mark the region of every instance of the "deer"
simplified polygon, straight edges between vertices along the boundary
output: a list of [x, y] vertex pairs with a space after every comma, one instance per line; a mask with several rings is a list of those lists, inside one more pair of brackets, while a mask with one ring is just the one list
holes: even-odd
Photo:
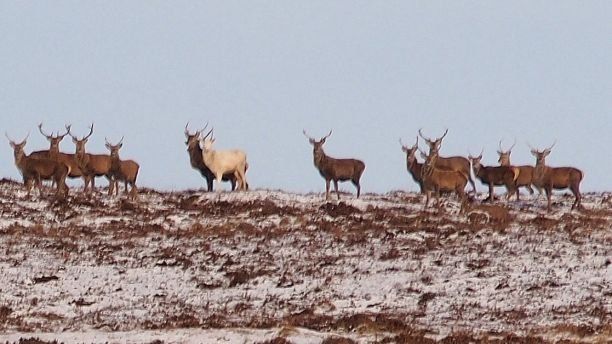
[[69, 192], [65, 180], [70, 171], [70, 166], [58, 161], [46, 158], [32, 158], [26, 155], [24, 150], [29, 133], [23, 141], [18, 143], [13, 140], [5, 133], [10, 145], [14, 151], [14, 156], [15, 164], [22, 175], [24, 184], [27, 190], [27, 197], [30, 197], [32, 186], [37, 188], [40, 196], [42, 193], [42, 180], [54, 180], [56, 187], [56, 196], [65, 198]]
[[[128, 195], [128, 199], [133, 199], [136, 197], [137, 191], [136, 181], [139, 170], [139, 164], [133, 160], [121, 160], [119, 156], [119, 151], [123, 145], [123, 136], [117, 144], [112, 144], [105, 137], [105, 146], [110, 152], [111, 166], [108, 175], [110, 179], [108, 194], [112, 195], [114, 190], [116, 196], [118, 193], [118, 181], [123, 181], [125, 185], [125, 191]], [[131, 189], [129, 193], [128, 192], [128, 184], [131, 185]]]
[[73, 156], [75, 161], [81, 170], [85, 183], [84, 192], [88, 193], [88, 184], [92, 185], [90, 193], [95, 191], [95, 178], [98, 177], [104, 176], [108, 179], [110, 188], [111, 178], [109, 174], [111, 167], [111, 159], [110, 155], [102, 154], [91, 154], [86, 152], [85, 146], [89, 138], [93, 133], [94, 124], [92, 123], [88, 134], [80, 139], [76, 136], [72, 135], [70, 126], [66, 127], [68, 135], [72, 138], [72, 141], [75, 145], [75, 152]]
[[404, 145], [400, 137], [400, 144], [402, 148], [402, 151], [406, 153], [406, 166], [408, 171], [411, 175], [414, 181], [419, 185], [420, 191], [422, 193], [424, 192], [422, 176], [422, 172], [423, 164], [418, 162], [416, 157], [416, 153], [418, 150], [418, 135], [416, 138], [416, 143], [411, 147]]
[[466, 209], [467, 203], [467, 198], [464, 190], [468, 181], [468, 176], [464, 171], [458, 170], [446, 170], [437, 168], [438, 152], [434, 150], [427, 155], [422, 170], [422, 177], [423, 187], [426, 195], [425, 208], [427, 208], [431, 197], [431, 194], [435, 192], [436, 200], [436, 207], [440, 204], [439, 200], [441, 192], [455, 192], [461, 203], [460, 213]]
[[[208, 122], [203, 129], [197, 130], [194, 134], [190, 133], [188, 127], [189, 123], [188, 121], [185, 127], [186, 144], [189, 155], [192, 168], [200, 172], [201, 175], [205, 178], [207, 185], [207, 192], [213, 192], [213, 181], [216, 177], [204, 162], [202, 149], [200, 146], [200, 137], [202, 132], [208, 127]], [[234, 191], [236, 186], [236, 177], [231, 173], [222, 175], [222, 181], [229, 181], [231, 185], [231, 190]], [[248, 165], [246, 167], [248, 170]]]
[[507, 190], [506, 196], [506, 200], [509, 200], [511, 196], [515, 191], [516, 187], [516, 181], [520, 172], [518, 168], [507, 166], [485, 166], [481, 165], [482, 151], [479, 156], [474, 157], [470, 155], [467, 156], [472, 165], [473, 173], [483, 184], [488, 185], [489, 190], [489, 194], [485, 201], [493, 202], [495, 198], [494, 193], [494, 186], [505, 186]]
[[516, 142], [507, 150], [505, 152], [502, 147], [502, 141], [500, 140], [499, 144], [499, 148], [497, 152], [499, 156], [498, 162], [500, 163], [500, 166], [512, 166], [519, 169], [519, 174], [516, 181], [516, 195], [517, 201], [520, 200], [519, 192], [519, 188], [522, 187], [526, 188], [531, 196], [534, 192], [532, 186], [536, 187], [541, 195], [541, 189], [534, 185], [533, 184], [533, 178], [534, 166], [526, 165], [515, 166], [511, 164], [510, 160], [510, 156], [514, 147]]
[[325, 154], [323, 147], [326, 141], [332, 134], [332, 130], [325, 136], [318, 140], [311, 137], [303, 129], [303, 134], [308, 138], [310, 143], [313, 147], [313, 152], [314, 164], [317, 169], [326, 182], [326, 201], [330, 198], [329, 192], [330, 186], [330, 182], [333, 181], [338, 200], [340, 200], [340, 195], [338, 189], [338, 182], [350, 180], [355, 186], [357, 190], [357, 199], [360, 195], [360, 179], [365, 169], [365, 163], [361, 160], [349, 158], [339, 159], [331, 157]]
[[248, 183], [246, 178], [247, 160], [246, 154], [241, 150], [235, 149], [218, 151], [213, 149], [213, 145], [215, 140], [212, 128], [200, 141], [202, 150], [202, 159], [204, 163], [210, 170], [219, 184], [222, 182], [224, 175], [233, 174], [238, 184], [238, 190], [247, 191], [248, 189]]
[[545, 159], [550, 154], [555, 143], [550, 147], [540, 151], [530, 146], [532, 155], [536, 158], [536, 162], [533, 175], [533, 185], [544, 189], [547, 197], [547, 211], [550, 212], [552, 203], [551, 198], [553, 189], [564, 189], [569, 188], [575, 197], [575, 201], [572, 205], [571, 210], [578, 209], [582, 209], [581, 201], [580, 184], [584, 175], [582, 171], [573, 167], [550, 167], [546, 165]]
[[43, 124], [41, 122], [38, 126], [40, 133], [49, 141], [50, 145], [49, 149], [32, 152], [28, 157], [35, 158], [45, 158], [62, 162], [70, 167], [69, 178], [82, 178], [85, 184], [84, 191], [86, 191], [87, 183], [86, 179], [74, 158], [74, 154], [69, 154], [60, 152], [59, 145], [64, 138], [68, 134], [70, 126], [66, 126], [66, 133], [62, 134], [53, 135], [53, 133], [49, 134], [45, 133], [42, 128]]
[[441, 146], [442, 141], [447, 134], [448, 133], [448, 129], [445, 130], [444, 134], [440, 137], [433, 140], [424, 136], [422, 133], [422, 129], [419, 129], [418, 132], [420, 137], [425, 140], [428, 146], [430, 151], [429, 155], [435, 152], [436, 158], [436, 168], [441, 169], [459, 171], [466, 175], [472, 187], [474, 193], [476, 193], [476, 187], [470, 173], [470, 163], [468, 159], [464, 157], [460, 156], [444, 157], [439, 156], [439, 150]]

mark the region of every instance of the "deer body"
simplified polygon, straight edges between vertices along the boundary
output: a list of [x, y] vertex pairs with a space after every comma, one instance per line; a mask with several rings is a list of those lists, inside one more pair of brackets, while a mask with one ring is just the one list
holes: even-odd
[[435, 154], [435, 166], [437, 169], [446, 170], [458, 171], [465, 175], [470, 183], [474, 192], [476, 192], [476, 187], [474, 182], [471, 177], [470, 168], [470, 161], [466, 158], [461, 156], [443, 157], [439, 156], [439, 151], [443, 138], [448, 134], [448, 128], [442, 136], [434, 140], [424, 137], [420, 129], [418, 130], [419, 134], [426, 142], [429, 148], [429, 155]]
[[533, 180], [533, 184], [544, 189], [547, 197], [547, 210], [551, 212], [551, 198], [553, 189], [564, 189], [569, 188], [575, 197], [575, 201], [572, 205], [571, 209], [582, 208], [581, 201], [580, 184], [583, 178], [583, 172], [577, 168], [571, 167], [550, 167], [545, 165], [545, 158], [550, 154], [552, 146], [542, 151], [532, 149], [531, 152], [536, 158], [536, 165], [534, 169]]
[[406, 154], [406, 166], [408, 171], [412, 177], [415, 182], [419, 185], [420, 191], [422, 193], [424, 192], [423, 181], [422, 175], [423, 163], [419, 163], [416, 157], [416, 153], [418, 150], [418, 136], [416, 144], [411, 147], [402, 144], [401, 140], [400, 138], [400, 142], [402, 149]]
[[57, 161], [69, 166], [70, 167], [68, 177], [71, 178], [82, 178], [85, 184], [84, 191], [87, 189], [87, 180], [74, 158], [74, 154], [69, 154], [60, 152], [59, 145], [65, 136], [68, 134], [70, 126], [66, 127], [67, 131], [63, 134], [54, 135], [43, 132], [41, 123], [38, 127], [41, 134], [49, 141], [50, 145], [48, 150], [37, 151], [30, 153], [29, 158], [38, 159], [42, 158]]
[[75, 144], [75, 152], [73, 155], [74, 160], [80, 169], [85, 181], [84, 192], [88, 192], [88, 184], [91, 184], [91, 191], [95, 191], [95, 177], [105, 176], [109, 181], [109, 188], [111, 183], [111, 178], [109, 173], [111, 168], [111, 159], [110, 155], [100, 154], [91, 154], [86, 152], [85, 147], [89, 137], [93, 134], [93, 123], [90, 127], [90, 133], [81, 139], [74, 136], [70, 133], [70, 127], [67, 127], [68, 133], [72, 138], [73, 143]]
[[338, 190], [338, 181], [350, 181], [357, 187], [357, 199], [360, 195], [360, 179], [365, 169], [365, 164], [363, 161], [356, 159], [337, 159], [326, 155], [323, 150], [323, 145], [332, 132], [318, 141], [308, 136], [304, 130], [304, 135], [309, 138], [309, 142], [313, 145], [313, 161], [315, 166], [318, 170], [320, 175], [326, 180], [326, 199], [329, 199], [329, 195], [330, 183], [333, 181], [338, 200], [341, 198]]
[[215, 177], [218, 183], [221, 183], [223, 179], [223, 175], [232, 174], [238, 183], [238, 190], [248, 190], [248, 184], [246, 178], [246, 167], [247, 169], [246, 154], [242, 151], [237, 149], [218, 151], [213, 149], [214, 138], [208, 137], [212, 132], [211, 130], [202, 141], [203, 148], [202, 151], [202, 160]]
[[494, 186], [505, 186], [507, 190], [506, 199], [509, 199], [511, 195], [515, 192], [516, 186], [516, 181], [519, 175], [519, 171], [518, 168], [507, 166], [484, 166], [481, 164], [482, 154], [477, 157], [468, 156], [471, 162], [474, 174], [483, 184], [487, 185], [489, 189], [489, 193], [488, 197], [485, 201], [493, 202], [494, 198]]
[[20, 143], [16, 143], [9, 138], [10, 145], [14, 150], [14, 158], [16, 166], [22, 175], [24, 184], [27, 189], [27, 195], [30, 196], [32, 186], [36, 187], [41, 195], [42, 191], [42, 180], [53, 180], [57, 188], [57, 195], [67, 196], [68, 190], [65, 180], [70, 171], [70, 167], [62, 162], [44, 158], [31, 158], [27, 156], [24, 151], [26, 140], [24, 140]]
[[500, 143], [500, 147], [497, 152], [499, 156], [498, 162], [500, 163], [500, 166], [511, 166], [518, 169], [518, 176], [515, 183], [516, 187], [515, 191], [517, 200], [521, 199], [520, 198], [519, 193], [520, 195], [519, 188], [522, 187], [526, 188], [531, 196], [534, 192], [532, 187], [533, 181], [534, 166], [526, 165], [515, 166], [511, 164], [510, 160], [510, 156], [512, 149], [515, 146], [513, 145], [506, 151], [501, 150], [501, 141]]
[[465, 210], [466, 202], [465, 187], [467, 184], [469, 178], [463, 171], [451, 170], [443, 170], [438, 168], [436, 164], [437, 156], [437, 152], [431, 152], [423, 166], [422, 175], [423, 181], [423, 185], [426, 195], [425, 209], [426, 207], [427, 209], [432, 192], [436, 194], [436, 204], [439, 205], [439, 201], [440, 193], [445, 192], [455, 192], [461, 203], [461, 211]]
[[[201, 131], [199, 130], [194, 133], [196, 134], [190, 134], [186, 124], [185, 131], [187, 150], [188, 151], [192, 168], [200, 172], [201, 175], [205, 178], [207, 185], [207, 189], [209, 192], [213, 192], [213, 182], [216, 176], [213, 173], [204, 162], [203, 157], [203, 152], [200, 146], [200, 137]], [[231, 190], [234, 191], [236, 186], [236, 178], [233, 173], [227, 173], [222, 176], [222, 181], [229, 181], [231, 184]]]
[[110, 179], [109, 192], [108, 190], [109, 195], [112, 195], [114, 190], [116, 196], [118, 193], [118, 181], [123, 181], [125, 185], [125, 192], [128, 193], [128, 184], [131, 185], [131, 189], [128, 195], [129, 198], [134, 199], [137, 193], [136, 181], [139, 170], [139, 164], [133, 160], [121, 160], [119, 156], [119, 150], [122, 146], [122, 139], [117, 145], [110, 144], [107, 140], [106, 146], [110, 151], [110, 169], [108, 173]]

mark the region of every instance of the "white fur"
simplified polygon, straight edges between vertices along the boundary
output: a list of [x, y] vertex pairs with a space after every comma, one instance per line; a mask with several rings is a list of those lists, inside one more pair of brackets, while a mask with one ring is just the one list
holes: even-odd
[[247, 190], [247, 183], [245, 174], [247, 164], [246, 159], [246, 155], [243, 151], [235, 149], [229, 150], [217, 151], [213, 149], [214, 138], [205, 138], [201, 143], [203, 152], [202, 153], [204, 162], [214, 175], [218, 183], [221, 183], [223, 174], [233, 173], [238, 181], [238, 190]]

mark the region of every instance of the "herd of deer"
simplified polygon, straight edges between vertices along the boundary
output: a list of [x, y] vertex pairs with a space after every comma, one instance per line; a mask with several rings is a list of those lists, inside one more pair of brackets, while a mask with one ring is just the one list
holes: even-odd
[[[532, 186], [545, 191], [547, 198], [547, 211], [551, 210], [551, 198], [553, 189], [564, 189], [569, 188], [575, 197], [572, 209], [582, 208], [579, 187], [583, 177], [582, 171], [572, 167], [550, 167], [545, 165], [545, 159], [551, 152], [552, 146], [541, 151], [531, 147], [531, 152], [536, 158], [536, 166], [515, 166], [510, 163], [510, 155], [514, 144], [507, 151], [503, 151], [500, 141], [498, 166], [485, 166], [481, 165], [482, 153], [478, 156], [474, 157], [470, 155], [466, 158], [461, 156], [441, 157], [439, 153], [443, 138], [447, 135], [448, 129], [440, 138], [432, 139], [425, 137], [419, 128], [416, 143], [412, 146], [404, 145], [400, 139], [401, 148], [406, 154], [407, 170], [426, 196], [425, 207], [427, 207], [432, 194], [435, 194], [437, 204], [441, 193], [455, 193], [461, 201], [461, 209], [464, 210], [467, 203], [465, 188], [469, 181], [475, 193], [476, 187], [471, 177], [471, 171], [484, 184], [489, 187], [489, 194], [486, 200], [491, 202], [495, 199], [493, 190], [495, 186], [505, 186], [507, 190], [506, 199], [510, 199], [514, 193], [519, 200], [519, 187], [525, 187], [533, 194]], [[323, 145], [332, 132], [319, 140], [309, 137], [304, 130], [304, 134], [313, 146], [314, 164], [326, 182], [326, 198], [329, 198], [329, 190], [330, 184], [332, 180], [339, 200], [337, 182], [350, 180], [357, 188], [357, 198], [360, 193], [360, 185], [359, 180], [365, 168], [365, 164], [361, 161], [356, 159], [337, 159], [327, 156], [323, 151]], [[421, 151], [418, 142], [419, 136], [424, 139], [429, 149], [428, 153]], [[422, 164], [417, 161], [417, 150], [425, 160]]]
[[[29, 133], [24, 140], [18, 143], [13, 140], [5, 133], [14, 152], [15, 165], [22, 175], [29, 197], [32, 187], [36, 187], [42, 194], [42, 180], [51, 180], [56, 187], [56, 195], [64, 197], [68, 194], [68, 188], [65, 182], [66, 178], [82, 178], [84, 182], [84, 194], [95, 190], [95, 177], [105, 176], [109, 181], [109, 194], [118, 194], [118, 182], [122, 180], [125, 184], [125, 190], [130, 198], [134, 198], [137, 192], [136, 181], [139, 170], [139, 164], [132, 160], [120, 160], [119, 151], [123, 145], [123, 137], [118, 144], [112, 144], [106, 140], [106, 146], [111, 154], [91, 154], [86, 152], [85, 145], [93, 132], [93, 124], [91, 125], [89, 134], [80, 139], [71, 133], [71, 126], [66, 126], [66, 133], [48, 134], [43, 131], [41, 122], [38, 127], [39, 131], [50, 143], [49, 150], [34, 151], [27, 156], [24, 150]], [[59, 145], [66, 135], [71, 136], [76, 148], [73, 154], [60, 152]], [[132, 188], [128, 194], [128, 183]]]
[[[455, 193], [461, 201], [463, 211], [467, 201], [465, 190], [468, 181], [476, 193], [476, 186], [471, 177], [471, 172], [490, 189], [487, 201], [494, 201], [494, 186], [505, 186], [507, 190], [506, 199], [510, 199], [514, 193], [519, 200], [519, 187], [525, 187], [533, 195], [532, 186], [545, 191], [547, 198], [547, 210], [551, 210], [551, 190], [569, 188], [576, 198], [571, 209], [581, 208], [581, 196], [579, 188], [583, 175], [581, 170], [571, 167], [548, 167], [544, 162], [554, 145], [541, 151], [533, 148], [531, 152], [536, 158], [535, 166], [515, 166], [510, 163], [510, 155], [514, 144], [506, 151], [499, 147], [499, 166], [485, 166], [481, 165], [482, 153], [476, 157], [443, 157], [439, 155], [442, 141], [449, 131], [447, 129], [440, 138], [432, 139], [425, 137], [419, 128], [416, 143], [412, 146], [404, 145], [400, 139], [401, 148], [406, 154], [407, 170], [426, 196], [425, 207], [429, 205], [430, 198], [434, 193], [438, 204], [441, 193]], [[93, 123], [88, 134], [80, 139], [71, 133], [71, 126], [66, 126], [66, 133], [53, 135], [44, 133], [41, 122], [38, 127], [39, 131], [51, 143], [48, 150], [35, 151], [26, 156], [24, 149], [29, 135], [21, 142], [17, 143], [6, 134], [14, 153], [15, 164], [21, 173], [29, 196], [33, 186], [41, 192], [43, 180], [51, 180], [56, 187], [56, 196], [65, 197], [68, 192], [65, 178], [82, 178], [84, 182], [83, 193], [91, 193], [95, 188], [95, 178], [103, 176], [109, 180], [108, 195], [118, 194], [118, 182], [123, 180], [128, 198], [134, 198], [137, 193], [136, 181], [140, 165], [132, 160], [121, 160], [118, 153], [122, 146], [123, 138], [116, 144], [106, 143], [109, 154], [91, 154], [86, 152], [85, 145], [93, 132]], [[185, 129], [186, 143], [192, 167], [200, 172], [206, 181], [208, 191], [213, 191], [213, 182], [230, 181], [232, 190], [249, 190], [246, 175], [248, 165], [245, 152], [236, 149], [220, 151], [213, 150], [214, 141], [213, 129], [202, 135], [208, 124], [203, 129], [190, 133], [187, 122]], [[318, 140], [311, 137], [303, 131], [313, 148], [314, 165], [326, 182], [326, 200], [330, 197], [330, 185], [332, 181], [338, 198], [338, 182], [350, 180], [357, 189], [357, 198], [360, 194], [360, 179], [365, 169], [364, 161], [356, 159], [336, 159], [325, 154], [322, 147], [333, 131]], [[69, 134], [75, 146], [75, 153], [64, 153], [59, 151], [59, 143]], [[425, 141], [429, 149], [428, 153], [421, 151], [418, 144], [419, 136]], [[425, 160], [422, 164], [417, 161], [417, 150]], [[132, 187], [128, 193], [128, 184]]]

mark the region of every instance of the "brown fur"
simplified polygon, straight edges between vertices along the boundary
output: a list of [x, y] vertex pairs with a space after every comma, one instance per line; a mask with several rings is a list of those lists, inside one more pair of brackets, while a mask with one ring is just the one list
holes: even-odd
[[482, 183], [488, 186], [489, 194], [486, 200], [493, 202], [494, 198], [494, 186], [505, 186], [507, 190], [506, 199], [509, 199], [511, 195], [515, 192], [516, 186], [516, 180], [519, 175], [519, 169], [508, 166], [484, 166], [481, 164], [482, 154], [477, 157], [468, 156], [469, 160], [471, 161], [474, 174]]
[[519, 190], [520, 186], [526, 188], [531, 196], [534, 192], [533, 187], [533, 178], [534, 166], [525, 165], [515, 166], [510, 163], [510, 159], [511, 149], [505, 151], [501, 150], [501, 142], [500, 144], [500, 148], [497, 152], [499, 156], [498, 162], [500, 163], [500, 166], [511, 166], [518, 169], [519, 174], [516, 180], [516, 187], [515, 191], [517, 200], [521, 199], [519, 195], [520, 194]]
[[70, 167], [63, 163], [54, 160], [43, 158], [37, 159], [33, 159], [25, 155], [24, 148], [26, 144], [26, 139], [20, 143], [16, 143], [9, 139], [11, 147], [14, 149], [14, 154], [15, 164], [22, 174], [24, 184], [27, 189], [27, 194], [29, 198], [32, 186], [34, 186], [39, 190], [39, 194], [42, 193], [42, 180], [53, 180], [56, 186], [56, 195], [66, 197], [68, 193], [68, 188], [64, 182], [69, 172]]
[[109, 181], [109, 186], [111, 179], [109, 173], [111, 166], [111, 160], [110, 155], [98, 154], [91, 154], [86, 152], [85, 147], [89, 137], [93, 134], [93, 125], [92, 123], [89, 134], [81, 139], [79, 139], [70, 133], [70, 127], [67, 127], [68, 133], [72, 138], [72, 140], [75, 145], [75, 151], [73, 158], [80, 169], [85, 181], [84, 192], [88, 193], [88, 185], [91, 184], [91, 191], [95, 191], [95, 177], [105, 176]]
[[439, 156], [439, 151], [443, 138], [448, 134], [448, 128], [442, 136], [434, 140], [424, 137], [420, 128], [419, 130], [419, 134], [426, 142], [429, 148], [429, 154], [436, 154], [436, 159], [435, 166], [437, 169], [446, 170], [458, 171], [466, 175], [471, 185], [474, 192], [476, 192], [476, 187], [474, 182], [471, 177], [470, 168], [470, 163], [468, 159], [464, 157], [460, 156], [444, 157]]
[[451, 170], [443, 170], [438, 168], [436, 164], [438, 157], [436, 152], [432, 152], [427, 158], [422, 171], [423, 185], [426, 195], [425, 207], [428, 206], [432, 191], [435, 192], [436, 198], [436, 204], [439, 205], [440, 192], [455, 192], [461, 203], [461, 211], [465, 210], [467, 199], [464, 191], [468, 181], [468, 177], [463, 171]]
[[571, 167], [550, 167], [545, 165], [545, 159], [551, 152], [552, 147], [541, 151], [532, 149], [531, 153], [536, 157], [536, 165], [534, 170], [533, 181], [535, 185], [544, 189], [547, 197], [547, 210], [551, 212], [551, 198], [553, 189], [564, 189], [569, 188], [576, 198], [571, 208], [572, 210], [576, 208], [580, 209], [582, 208], [581, 201], [580, 184], [583, 178], [583, 172], [577, 168]]
[[139, 164], [132, 160], [121, 160], [119, 156], [119, 151], [122, 146], [122, 142], [120, 142], [116, 145], [112, 145], [107, 140], [106, 147], [110, 150], [111, 162], [111, 167], [109, 173], [111, 180], [109, 187], [109, 195], [112, 195], [114, 190], [116, 196], [118, 193], [118, 181], [123, 181], [125, 185], [125, 192], [128, 193], [128, 184], [131, 185], [131, 190], [128, 195], [129, 198], [134, 199], [137, 194], [136, 180], [139, 172]]
[[366, 166], [361, 160], [353, 159], [338, 159], [327, 156], [323, 150], [323, 146], [326, 140], [331, 134], [331, 132], [326, 136], [317, 141], [307, 135], [304, 130], [304, 134], [309, 138], [309, 142], [313, 145], [313, 159], [315, 167], [319, 170], [320, 175], [326, 180], [326, 199], [329, 199], [330, 182], [333, 181], [335, 190], [339, 201], [340, 195], [338, 191], [338, 181], [346, 181], [350, 180], [357, 188], [357, 197], [360, 197], [360, 179]]

